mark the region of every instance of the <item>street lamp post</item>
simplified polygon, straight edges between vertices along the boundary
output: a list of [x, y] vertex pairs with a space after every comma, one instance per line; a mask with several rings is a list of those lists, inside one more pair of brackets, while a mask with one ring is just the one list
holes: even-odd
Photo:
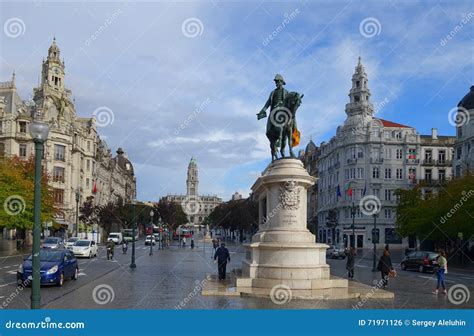
[[78, 222], [79, 210], [80, 192], [80, 188], [78, 187], [75, 192], [76, 208], [76, 212], [75, 229], [75, 236], [78, 237]]
[[353, 201], [351, 209], [352, 223], [352, 238], [353, 236], [351, 247], [354, 247], [354, 249], [356, 245], [355, 228], [355, 217], [357, 208]]
[[151, 232], [150, 247], [149, 256], [153, 255], [153, 248], [152, 250], [154, 238], [153, 231], [153, 218], [154, 214], [153, 210], [150, 211], [151, 223]]
[[39, 309], [41, 304], [40, 285], [41, 284], [40, 265], [41, 213], [41, 187], [42, 167], [41, 162], [43, 155], [44, 145], [49, 133], [49, 128], [47, 124], [35, 120], [29, 127], [30, 134], [35, 144], [35, 176], [34, 199], [34, 216], [33, 239], [32, 262], [32, 279], [31, 302], [31, 309]]
[[376, 258], [377, 260], [376, 251], [376, 243], [378, 243], [378, 238], [376, 241], [376, 223], [377, 213], [374, 213], [373, 216], [374, 221], [373, 222], [373, 232], [372, 236], [373, 246], [373, 266], [372, 271], [375, 272], [377, 271], [376, 266]]
[[164, 249], [163, 244], [163, 228], [161, 220], [161, 216], [160, 215], [158, 220], [159, 226], [160, 239], [159, 244], [159, 249]]
[[135, 246], [136, 226], [136, 201], [134, 198], [132, 201], [132, 211], [133, 215], [132, 222], [132, 251], [130, 268], [134, 269], [136, 268], [135, 257]]

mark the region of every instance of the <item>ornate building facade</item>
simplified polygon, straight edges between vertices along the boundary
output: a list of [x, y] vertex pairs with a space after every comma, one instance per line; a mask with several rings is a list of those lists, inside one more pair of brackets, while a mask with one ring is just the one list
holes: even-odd
[[47, 59], [43, 59], [40, 86], [33, 90], [33, 102], [23, 101], [17, 92], [14, 74], [11, 81], [0, 83], [0, 155], [17, 156], [27, 158], [34, 155], [34, 144], [29, 134], [28, 128], [34, 117], [50, 124], [49, 138], [45, 143], [43, 167], [49, 174], [55, 202], [60, 210], [55, 221], [67, 227], [72, 233], [76, 217], [76, 193], [79, 197], [79, 206], [91, 196], [96, 204], [102, 204], [122, 198], [127, 202], [136, 197], [136, 182], [133, 167], [121, 148], [117, 152], [117, 156], [113, 157], [110, 150], [98, 134], [95, 118], [82, 118], [77, 116], [74, 102], [71, 91], [65, 87], [65, 68], [64, 61], [60, 59], [60, 51], [54, 39], [48, 51]]
[[162, 197], [161, 201], [174, 202], [181, 204], [182, 207], [188, 218], [188, 225], [192, 225], [200, 227], [205, 218], [209, 215], [216, 206], [222, 203], [222, 199], [216, 196], [208, 195], [198, 195], [198, 189], [199, 181], [197, 161], [192, 157], [189, 163], [187, 172], [186, 189], [187, 190], [186, 195], [169, 195]]
[[[345, 109], [347, 117], [343, 125], [339, 126], [335, 135], [327, 142], [322, 142], [318, 149], [314, 144], [303, 155], [303, 160], [310, 174], [315, 172], [315, 164], [319, 176], [317, 195], [311, 202], [317, 202], [311, 206], [317, 206], [318, 239], [323, 242], [349, 245], [353, 240], [356, 247], [360, 248], [372, 246], [373, 216], [360, 208], [358, 204], [373, 200], [381, 208], [376, 219], [380, 247], [389, 244], [395, 248], [416, 245], [416, 240], [398, 236], [395, 229], [397, 200], [394, 190], [410, 188], [421, 180], [427, 181], [424, 193], [434, 192], [438, 184], [452, 177], [451, 161], [453, 154], [454, 137], [438, 136], [435, 128], [430, 136], [419, 135], [413, 127], [374, 117], [374, 109], [370, 99], [370, 91], [368, 85], [368, 77], [360, 58], [352, 79], [352, 87], [349, 93], [350, 100]], [[353, 219], [355, 235], [352, 227]]]
[[456, 129], [456, 138], [454, 150], [455, 154], [455, 158], [453, 161], [454, 175], [458, 177], [466, 173], [466, 171], [474, 171], [474, 86], [471, 86], [469, 93], [465, 95], [458, 105], [458, 109], [456, 119], [458, 121]]

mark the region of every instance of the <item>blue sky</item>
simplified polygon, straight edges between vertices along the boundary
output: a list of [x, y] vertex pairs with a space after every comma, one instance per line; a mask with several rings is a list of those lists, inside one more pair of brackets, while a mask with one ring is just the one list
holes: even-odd
[[433, 126], [443, 135], [454, 135], [454, 129], [448, 121], [448, 114], [474, 83], [474, 6], [471, 1], [317, 1], [265, 2], [261, 1], [139, 2], [16, 2], [1, 2], [0, 80], [10, 80], [12, 70], [16, 71], [18, 89], [22, 97], [28, 98], [37, 83], [42, 59], [55, 35], [66, 65], [66, 86], [73, 91], [78, 116], [90, 116], [100, 107], [106, 107], [113, 112], [113, 122], [98, 129], [111, 148], [123, 147], [135, 166], [138, 182], [138, 197], [142, 200], [155, 200], [168, 193], [184, 193], [187, 164], [193, 155], [200, 166], [200, 194], [216, 194], [227, 200], [236, 189], [246, 195], [255, 179], [268, 163], [270, 158], [263, 120], [257, 122], [256, 115], [274, 87], [273, 76], [280, 72], [285, 78], [288, 90], [304, 93], [305, 97], [297, 115], [298, 125], [302, 133], [302, 149], [311, 138], [316, 144], [329, 139], [346, 117], [344, 109], [359, 54], [367, 70], [374, 105], [384, 103], [376, 116], [415, 127], [422, 134], [429, 134]]

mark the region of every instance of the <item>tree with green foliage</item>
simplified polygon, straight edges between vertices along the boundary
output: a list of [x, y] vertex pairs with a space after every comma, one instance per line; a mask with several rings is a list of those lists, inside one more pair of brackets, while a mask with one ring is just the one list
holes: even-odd
[[248, 198], [247, 199], [237, 200], [233, 200], [222, 203], [215, 207], [209, 216], [209, 222], [213, 228], [221, 227], [225, 229], [236, 230], [240, 231], [242, 238], [244, 231], [253, 231], [257, 225], [258, 217], [258, 203]]
[[187, 217], [183, 210], [181, 204], [175, 202], [161, 201], [156, 205], [155, 210], [155, 217], [161, 216], [162, 221], [169, 226], [172, 230], [176, 230], [179, 226], [187, 223]]
[[456, 240], [460, 232], [465, 240], [470, 239], [474, 234], [474, 176], [470, 175], [466, 175], [446, 182], [437, 189], [437, 191], [422, 197], [422, 188], [427, 187], [422, 183], [409, 190], [399, 190], [396, 192], [400, 199], [397, 211], [397, 230], [402, 236], [415, 235], [423, 239], [429, 239], [433, 241], [437, 241]]
[[[33, 156], [26, 160], [22, 159], [16, 157], [0, 157], [0, 228], [5, 227], [9, 229], [14, 228], [22, 230], [31, 230], [34, 222], [34, 209], [35, 161]], [[41, 203], [41, 219], [42, 223], [53, 221], [54, 217], [58, 210], [55, 205], [53, 195], [53, 188], [48, 184], [49, 176], [44, 172], [41, 179], [42, 192]]]

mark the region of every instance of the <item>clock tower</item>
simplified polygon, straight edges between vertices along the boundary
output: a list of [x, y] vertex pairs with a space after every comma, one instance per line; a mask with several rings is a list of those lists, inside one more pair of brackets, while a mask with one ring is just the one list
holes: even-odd
[[190, 196], [198, 196], [198, 174], [197, 163], [195, 159], [193, 158], [192, 157], [188, 166], [187, 181], [186, 180], [187, 186], [187, 195]]
[[41, 88], [44, 90], [47, 87], [53, 94], [56, 93], [59, 97], [63, 92], [65, 87], [64, 84], [64, 62], [60, 60], [60, 51], [58, 47], [54, 38], [52, 43], [48, 50], [48, 55], [47, 59], [43, 61], [42, 68]]

